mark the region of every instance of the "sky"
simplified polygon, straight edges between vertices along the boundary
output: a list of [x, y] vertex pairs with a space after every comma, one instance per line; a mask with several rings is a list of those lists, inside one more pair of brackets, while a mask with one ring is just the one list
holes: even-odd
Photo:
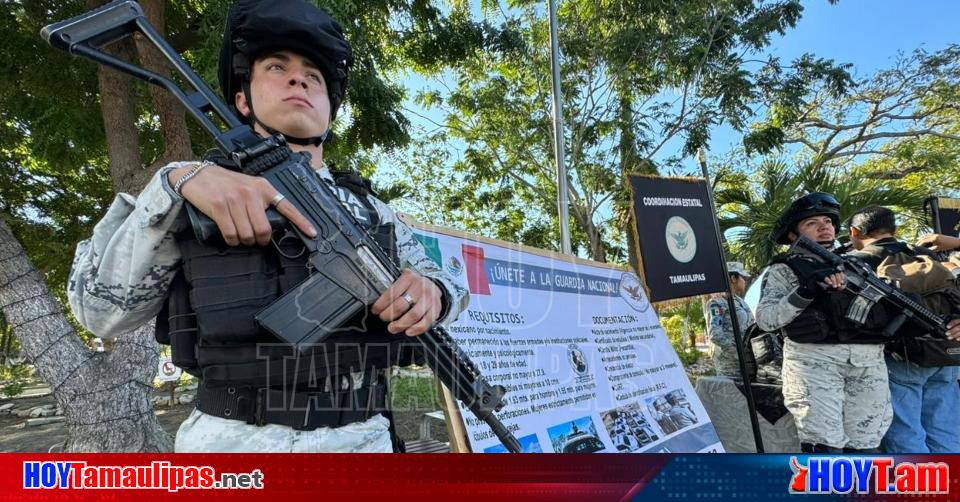
[[[908, 53], [921, 47], [929, 51], [936, 51], [951, 43], [960, 43], [960, 0], [843, 0], [832, 6], [825, 0], [804, 1], [804, 13], [796, 28], [772, 43], [772, 53], [784, 59], [792, 59], [806, 52], [841, 62], [853, 63], [856, 76], [864, 78], [879, 70], [889, 67], [899, 52]], [[711, 152], [717, 153], [726, 151], [740, 139], [740, 134], [728, 129], [715, 130], [711, 143]], [[747, 303], [755, 307], [759, 294], [759, 287], [752, 287], [746, 296]], [[759, 285], [763, 279], [757, 278], [753, 285]]]
[[[804, 12], [796, 28], [772, 40], [769, 52], [787, 62], [807, 52], [840, 62], [853, 64], [855, 75], [864, 78], [879, 70], [890, 66], [899, 52], [908, 53], [921, 46], [933, 52], [952, 42], [960, 43], [958, 28], [960, 24], [960, 0], [842, 0], [831, 6], [827, 0], [803, 1]], [[418, 90], [431, 85], [418, 75], [409, 75], [404, 83], [408, 88], [407, 115], [413, 124], [433, 129], [433, 125], [417, 116], [422, 115], [442, 122], [442, 115], [434, 111], [425, 111], [411, 100]], [[709, 150], [711, 154], [721, 156], [741, 142], [741, 134], [729, 127], [721, 127], [713, 130]], [[674, 151], [683, 145], [678, 139]], [[694, 167], [694, 159], [688, 159], [690, 166]], [[479, 14], [479, 7], [475, 5], [474, 12]], [[674, 154], [668, 149], [664, 156]]]
[[[921, 46], [931, 52], [941, 49], [950, 43], [960, 43], [960, 0], [842, 0], [833, 6], [826, 0], [803, 1], [804, 13], [797, 26], [771, 43], [771, 53], [787, 62], [807, 52], [839, 62], [854, 64], [854, 74], [862, 79], [892, 65], [898, 53], [908, 53]], [[721, 128], [714, 131], [710, 146], [711, 154], [722, 154], [740, 141], [740, 134], [729, 128]]]
[[[791, 61], [805, 53], [853, 65], [852, 72], [856, 78], [867, 78], [878, 70], [889, 68], [900, 53], [907, 54], [921, 47], [933, 53], [952, 43], [960, 43], [960, 0], [841, 0], [832, 6], [827, 0], [804, 0], [804, 13], [796, 27], [773, 39], [766, 54], [754, 57], [763, 60], [767, 54], [777, 56], [784, 62]], [[417, 125], [432, 131], [437, 126], [420, 117], [427, 117], [437, 122], [443, 122], [442, 114], [435, 110], [428, 112], [412, 101], [417, 91], [426, 87], [439, 88], [417, 75], [411, 73], [403, 82], [408, 89], [407, 116], [415, 127], [413, 135], [420, 134]], [[710, 158], [721, 158], [741, 143], [742, 135], [727, 125], [712, 129], [708, 151]], [[682, 138], [677, 138], [665, 146], [658, 155], [665, 158], [674, 155], [682, 146]], [[700, 170], [692, 157], [684, 161], [683, 174], [700, 175]], [[392, 168], [378, 170], [378, 176], [384, 174], [392, 178]], [[473, 0], [475, 15], [479, 16], [478, 0]], [[456, 151], [461, 145], [453, 144], [451, 148]], [[544, 159], [552, 164], [553, 159]]]

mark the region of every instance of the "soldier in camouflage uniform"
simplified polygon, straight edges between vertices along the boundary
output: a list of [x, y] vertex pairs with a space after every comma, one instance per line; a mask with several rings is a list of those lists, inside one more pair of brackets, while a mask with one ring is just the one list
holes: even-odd
[[[703, 307], [706, 324], [706, 338], [717, 375], [740, 378], [740, 369], [732, 323], [727, 301], [725, 296], [718, 295], [705, 302]], [[741, 331], [745, 332], [747, 327], [754, 322], [753, 314], [743, 298], [748, 286], [748, 280], [751, 276], [740, 262], [726, 262], [730, 279], [730, 287], [734, 297], [734, 301]]]
[[[871, 311], [866, 324], [860, 327], [842, 318], [854, 295], [845, 290], [846, 278], [842, 272], [825, 266], [801, 253], [791, 253], [774, 258], [763, 283], [757, 310], [757, 326], [766, 331], [782, 330], [785, 336], [783, 352], [783, 392], [785, 405], [794, 417], [803, 452], [875, 452], [892, 420], [892, 412], [882, 340], [870, 338], [871, 333], [877, 333], [887, 324], [883, 312], [876, 307]], [[839, 222], [840, 205], [831, 194], [811, 193], [795, 201], [779, 219], [774, 231], [774, 240], [780, 244], [789, 244], [802, 234], [826, 247], [832, 247]]]
[[[388, 420], [380, 412], [384, 397], [383, 373], [390, 360], [387, 356], [373, 366], [354, 365], [344, 374], [329, 366], [309, 367], [322, 375], [308, 396], [298, 387], [281, 389], [293, 402], [305, 396], [303, 409], [283, 409], [283, 400], [263, 402], [259, 399], [274, 390], [270, 372], [260, 384], [232, 383], [230, 379], [251, 370], [251, 378], [261, 378], [263, 359], [280, 344], [256, 326], [252, 316], [260, 304], [249, 305], [251, 276], [259, 277], [267, 292], [258, 302], [269, 302], [290, 285], [276, 282], [286, 276], [301, 278], [309, 274], [304, 257], [295, 262], [275, 247], [264, 209], [272, 206], [307, 235], [317, 235], [305, 218], [264, 179], [247, 176], [212, 163], [175, 162], [159, 170], [138, 197], [120, 193], [89, 239], [78, 244], [68, 286], [69, 301], [78, 321], [99, 337], [115, 337], [149, 322], [163, 309], [174, 308], [173, 298], [189, 299], [186, 315], [169, 315], [169, 323], [196, 316], [194, 340], [186, 352], [196, 356], [201, 383], [196, 408], [177, 433], [177, 452], [392, 452]], [[226, 99], [259, 135], [282, 133], [293, 151], [309, 152], [317, 176], [331, 187], [362, 224], [390, 230], [396, 241], [389, 244], [404, 273], [371, 307], [370, 312], [380, 319], [364, 320], [364, 329], [380, 321], [380, 331], [362, 330], [350, 339], [357, 348], [376, 339], [389, 348], [395, 339], [423, 334], [434, 322], [451, 323], [468, 302], [468, 291], [429, 258], [410, 230], [385, 203], [355, 187], [341, 187], [324, 164], [322, 147], [343, 96], [352, 55], [339, 26], [324, 12], [305, 0], [239, 0], [230, 8], [219, 74]], [[227, 247], [213, 248], [181, 235], [191, 234], [183, 208], [186, 201], [218, 223]], [[321, 414], [316, 402], [332, 395], [368, 396], [357, 413]], [[206, 279], [228, 297], [215, 305], [232, 309], [213, 314], [202, 313], [199, 304], [212, 301], [189, 275], [209, 274], [224, 269]], [[212, 344], [203, 331], [220, 328], [219, 323], [253, 331], [249, 333], [227, 333]], [[216, 387], [209, 380], [210, 359], [223, 358], [214, 369], [224, 370]], [[187, 336], [191, 330], [164, 328], [168, 337]], [[257, 266], [245, 273], [237, 260]], [[168, 318], [158, 317], [158, 336]], [[230, 359], [248, 356], [239, 366]], [[217, 322], [200, 323], [203, 314]], [[179, 289], [182, 275], [190, 285]]]

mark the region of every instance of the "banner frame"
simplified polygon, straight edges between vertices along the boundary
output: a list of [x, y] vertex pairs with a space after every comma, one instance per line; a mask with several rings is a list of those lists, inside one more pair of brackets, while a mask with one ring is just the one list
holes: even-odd
[[[398, 212], [396, 217], [413, 229], [441, 234], [471, 242], [500, 246], [513, 251], [528, 253], [553, 260], [559, 260], [569, 263], [626, 272], [633, 272], [637, 274], [649, 300], [649, 290], [641, 271], [633, 271], [629, 265], [625, 266], [613, 263], [599, 262], [557, 252], [496, 239], [451, 228], [422, 222], [409, 214]], [[456, 400], [450, 391], [435, 377], [439, 405], [445, 416], [451, 453], [472, 453], [463, 418]], [[662, 323], [658, 309], [678, 301], [684, 301], [704, 295], [693, 295], [689, 297], [672, 299], [656, 303], [651, 302], [651, 306], [656, 312], [658, 322]], [[695, 180], [700, 178], [686, 177]]]

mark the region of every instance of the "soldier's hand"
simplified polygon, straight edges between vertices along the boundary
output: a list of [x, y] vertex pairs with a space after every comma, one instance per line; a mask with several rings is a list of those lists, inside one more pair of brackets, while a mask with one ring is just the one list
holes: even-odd
[[402, 332], [409, 336], [415, 336], [420, 335], [427, 331], [438, 318], [442, 310], [442, 290], [431, 280], [409, 269], [405, 269], [393, 285], [378, 298], [371, 308], [372, 313], [379, 316], [383, 321], [391, 323], [387, 326], [388, 331], [395, 334]]
[[917, 241], [917, 245], [925, 247], [934, 251], [942, 251], [960, 248], [960, 238], [939, 234], [926, 234]]
[[827, 276], [819, 284], [826, 290], [844, 291], [846, 285], [846, 275], [842, 272], [838, 272]]
[[798, 287], [797, 292], [800, 296], [809, 299], [816, 297], [820, 292], [832, 290], [841, 291], [845, 288], [846, 282], [846, 275], [842, 272], [821, 271], [804, 279]]
[[947, 323], [946, 338], [955, 341], [960, 341], [960, 318], [951, 320]]
[[[264, 247], [271, 241], [272, 231], [265, 212], [278, 192], [269, 182], [262, 178], [247, 175], [226, 169], [216, 165], [208, 165], [183, 184], [181, 191], [184, 198], [217, 223], [226, 244], [232, 246], [258, 244]], [[316, 236], [316, 232], [304, 216], [286, 199], [277, 204], [276, 209], [303, 232], [312, 237]], [[172, 171], [168, 174], [168, 182], [172, 186], [196, 164], [192, 164]]]

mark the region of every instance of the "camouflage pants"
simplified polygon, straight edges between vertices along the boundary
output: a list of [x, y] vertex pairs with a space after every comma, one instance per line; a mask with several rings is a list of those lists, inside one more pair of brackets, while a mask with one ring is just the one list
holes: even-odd
[[741, 374], [739, 364], [739, 360], [735, 348], [725, 348], [708, 341], [709, 350], [717, 376], [725, 376], [733, 378], [740, 378]]
[[887, 371], [883, 355], [883, 346], [875, 344], [801, 344], [788, 339], [784, 346], [783, 377], [783, 392], [785, 404], [794, 418], [801, 442], [823, 444], [838, 448], [868, 449], [878, 447], [892, 420], [892, 414]]
[[338, 452], [355, 453], [391, 453], [393, 449], [389, 431], [389, 421], [382, 415], [377, 415], [364, 422], [353, 423], [334, 429], [322, 427], [312, 431], [298, 431], [286, 426], [270, 424], [260, 427], [236, 420], [222, 418], [207, 414], [194, 409], [190, 416], [184, 421], [178, 431], [175, 442], [175, 453], [207, 452], [230, 453], [259, 452], [286, 453], [334, 453]]

